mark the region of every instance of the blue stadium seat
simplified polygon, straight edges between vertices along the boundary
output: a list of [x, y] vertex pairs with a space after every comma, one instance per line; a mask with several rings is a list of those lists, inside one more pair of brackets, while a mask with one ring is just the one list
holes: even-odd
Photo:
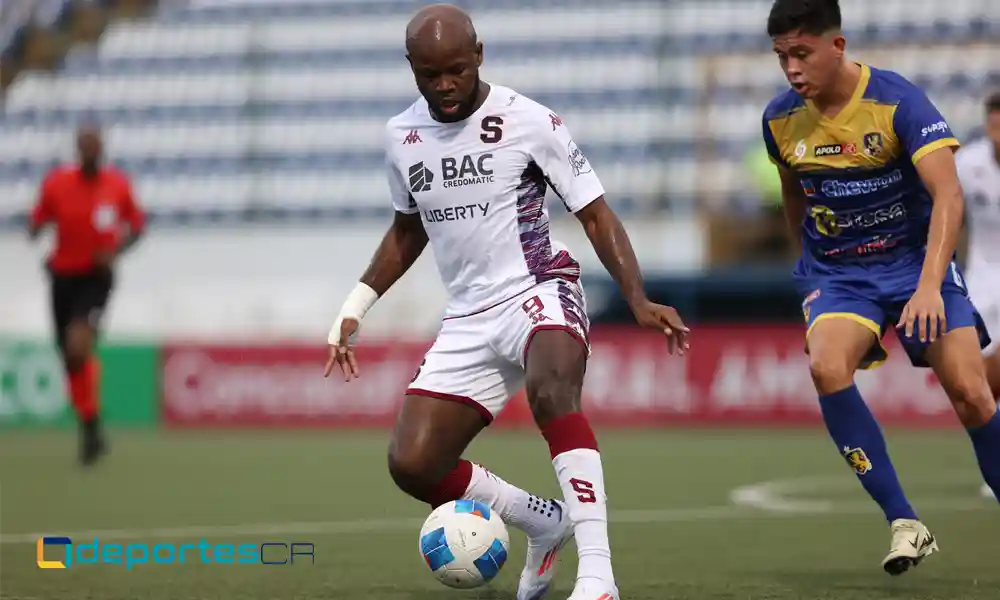
[[[114, 160], [134, 174], [142, 201], [152, 209], [154, 223], [213, 223], [295, 218], [383, 218], [388, 212], [380, 144], [383, 122], [412, 103], [417, 94], [403, 56], [403, 28], [413, 9], [412, 0], [192, 0], [181, 5], [167, 4], [153, 20], [118, 23], [105, 32], [97, 48], [71, 52], [59, 74], [28, 74], [9, 91], [0, 125], [0, 222], [27, 209], [47, 167], [72, 155], [72, 128], [82, 119], [95, 118], [108, 126], [108, 150]], [[749, 198], [741, 157], [758, 142], [762, 107], [786, 85], [764, 32], [766, 6], [746, 0], [603, 1], [593, 0], [466, 0], [487, 48], [484, 77], [518, 89], [561, 113], [602, 175], [618, 210], [643, 214], [652, 210], [690, 211], [707, 198], [744, 202]], [[959, 132], [977, 124], [981, 96], [1000, 81], [994, 46], [1000, 35], [991, 0], [934, 2], [842, 0], [853, 53], [880, 66], [896, 69], [924, 87]]]

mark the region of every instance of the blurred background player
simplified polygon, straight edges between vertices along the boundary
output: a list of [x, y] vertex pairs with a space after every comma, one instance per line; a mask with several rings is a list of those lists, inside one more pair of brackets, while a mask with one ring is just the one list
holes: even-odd
[[[546, 192], [550, 186], [582, 225], [594, 248], [629, 303], [639, 324], [667, 334], [671, 347], [685, 353], [688, 332], [674, 309], [648, 301], [637, 262], [621, 223], [605, 202], [603, 185], [557, 114], [515, 91], [480, 79], [483, 47], [467, 14], [453, 5], [437, 4], [418, 11], [406, 30], [407, 57], [422, 98], [388, 123], [386, 148], [394, 222], [355, 291], [350, 295], [330, 333], [331, 354], [325, 374], [339, 363], [348, 382], [358, 373], [349, 342], [369, 308], [414, 264], [429, 242], [450, 298], [443, 325], [407, 391], [390, 447], [389, 470], [400, 489], [433, 507], [462, 498], [485, 502], [529, 536], [529, 549], [517, 592], [517, 600], [536, 600], [545, 594], [553, 576], [556, 553], [575, 535], [579, 558], [577, 579], [571, 600], [618, 600], [608, 537], [605, 476], [595, 436], [580, 406], [589, 348], [589, 328], [579, 266], [571, 253], [551, 237]], [[472, 440], [500, 414], [507, 402], [524, 385], [533, 416], [547, 443], [564, 501], [542, 501], [461, 457]]]
[[988, 386], [980, 350], [991, 341], [981, 317], [971, 302], [954, 259], [961, 226], [964, 203], [955, 165], [954, 149], [960, 145], [943, 117], [922, 91], [898, 74], [846, 59], [838, 0], [775, 0], [766, 26], [781, 66], [792, 88], [770, 102], [763, 117], [763, 136], [781, 176], [785, 208], [792, 236], [802, 242], [802, 256], [795, 270], [808, 326], [807, 350], [824, 420], [831, 436], [869, 495], [882, 507], [892, 532], [891, 548], [882, 565], [888, 573], [898, 576], [938, 549], [935, 538], [918, 519], [897, 478], [881, 430], [854, 382], [855, 370], [875, 367], [887, 357], [880, 338], [893, 325], [913, 366], [933, 368], [972, 440], [984, 479], [993, 490], [1000, 490], [1000, 416]]
[[100, 424], [100, 364], [94, 352], [101, 321], [114, 285], [115, 263], [119, 255], [135, 242], [143, 231], [144, 216], [133, 196], [128, 177], [118, 169], [104, 165], [101, 132], [95, 125], [84, 125], [78, 129], [76, 142], [78, 157], [77, 163], [55, 167], [44, 179], [37, 202], [30, 216], [29, 234], [33, 241], [47, 224], [55, 227], [54, 247], [46, 264], [50, 280], [51, 306], [57, 343], [68, 379], [68, 391], [81, 428], [80, 460], [86, 465], [93, 463], [107, 449]]
[[[1000, 342], [1000, 91], [989, 96], [985, 103], [986, 135], [962, 148], [956, 156], [958, 171], [966, 202], [966, 209], [967, 279], [970, 295], [987, 324], [993, 341], [984, 351], [988, 379], [995, 398], [1000, 398], [1000, 354], [997, 350]], [[985, 495], [994, 495], [987, 484], [982, 490]]]

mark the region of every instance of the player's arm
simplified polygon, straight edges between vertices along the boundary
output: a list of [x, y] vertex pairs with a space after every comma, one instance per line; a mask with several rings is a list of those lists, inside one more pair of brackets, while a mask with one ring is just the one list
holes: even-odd
[[607, 204], [603, 194], [575, 213], [601, 262], [617, 284], [624, 298], [633, 309], [649, 301], [645, 294], [643, 280], [638, 262], [626, 231], [619, 218]]
[[346, 382], [360, 374], [357, 362], [350, 344], [352, 336], [356, 333], [363, 318], [381, 296], [410, 269], [422, 253], [428, 242], [428, 238], [418, 212], [402, 212], [397, 207], [392, 224], [384, 236], [361, 279], [345, 301], [328, 335], [330, 354], [324, 370], [324, 377], [328, 377], [336, 364], [340, 364]]
[[136, 244], [145, 232], [146, 217], [144, 212], [136, 199], [131, 183], [126, 180], [122, 205], [123, 212], [122, 217], [128, 225], [128, 232], [124, 238], [118, 252], [120, 253], [126, 252]]
[[784, 214], [790, 237], [797, 250], [801, 252], [801, 234], [803, 222], [806, 216], [808, 204], [803, 188], [796, 175], [786, 167], [779, 165], [777, 167], [780, 176], [782, 201]]
[[43, 181], [35, 204], [32, 208], [28, 218], [27, 231], [30, 239], [35, 240], [43, 227], [54, 219], [53, 176], [49, 175]]
[[328, 335], [330, 354], [323, 374], [327, 378], [335, 365], [339, 364], [347, 381], [359, 375], [358, 365], [350, 345], [351, 338], [357, 331], [363, 318], [374, 305], [412, 266], [420, 256], [428, 243], [428, 238], [415, 201], [411, 195], [400, 172], [391, 159], [391, 155], [387, 155], [386, 165], [387, 176], [394, 213], [393, 221], [379, 245], [362, 277], [344, 303]]
[[923, 92], [915, 88], [899, 104], [894, 115], [893, 127], [897, 137], [911, 158], [918, 174], [932, 198], [933, 204], [928, 235], [927, 250], [919, 285], [930, 289], [939, 290], [954, 258], [964, 217], [965, 206], [954, 154], [959, 144], [944, 118]]
[[762, 125], [762, 133], [769, 159], [776, 166], [780, 178], [783, 209], [791, 240], [795, 247], [801, 251], [801, 228], [807, 212], [808, 204], [805, 193], [798, 178], [781, 155], [769, 121], [765, 115]]
[[422, 253], [429, 241], [419, 214], [401, 212], [397, 210], [394, 215], [393, 222], [384, 236], [369, 265], [361, 278], [360, 283], [368, 287], [379, 297], [385, 294], [412, 266]]
[[532, 130], [531, 151], [532, 157], [544, 173], [554, 191], [562, 200], [566, 208], [577, 217], [604, 267], [615, 281], [640, 325], [661, 330], [669, 336], [671, 353], [677, 347], [682, 353], [689, 347], [686, 338], [688, 331], [675, 309], [650, 302], [645, 293], [642, 275], [632, 245], [621, 221], [604, 199], [605, 189], [586, 157], [576, 145], [568, 128], [562, 120], [552, 118], [548, 115], [539, 115]]
[[927, 252], [920, 278], [920, 283], [938, 290], [947, 273], [957, 250], [964, 217], [965, 205], [955, 166], [953, 150], [949, 147], [942, 147], [925, 154], [916, 164], [917, 171], [933, 199], [933, 203], [927, 245]]
[[[963, 194], [964, 208], [962, 216], [962, 223], [957, 245], [956, 254], [956, 261], [963, 270], [966, 268], [968, 257], [970, 239], [968, 227], [968, 216], [969, 214], [967, 201], [965, 201], [964, 186], [963, 187]], [[963, 159], [963, 154], [960, 152], [956, 154], [956, 164], [960, 186], [963, 182], [968, 180], [969, 174], [968, 161]]]

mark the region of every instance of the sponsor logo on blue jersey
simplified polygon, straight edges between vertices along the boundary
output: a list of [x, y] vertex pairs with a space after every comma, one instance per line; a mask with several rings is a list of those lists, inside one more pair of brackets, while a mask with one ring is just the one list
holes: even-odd
[[840, 198], [872, 194], [885, 190], [903, 182], [903, 174], [900, 168], [884, 175], [868, 179], [853, 181], [847, 181], [836, 179], [824, 180], [819, 188], [827, 198]]

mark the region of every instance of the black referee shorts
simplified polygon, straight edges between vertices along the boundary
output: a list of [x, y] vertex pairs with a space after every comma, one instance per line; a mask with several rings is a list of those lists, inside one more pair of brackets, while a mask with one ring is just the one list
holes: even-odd
[[68, 328], [73, 321], [86, 320], [94, 329], [98, 330], [113, 287], [113, 275], [104, 271], [85, 274], [64, 275], [50, 272], [52, 309], [58, 344], [60, 348], [64, 348]]

